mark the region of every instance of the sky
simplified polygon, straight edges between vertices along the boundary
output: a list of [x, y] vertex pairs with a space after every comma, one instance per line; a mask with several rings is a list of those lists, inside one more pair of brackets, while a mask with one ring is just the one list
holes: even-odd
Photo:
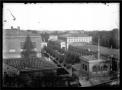
[[85, 30], [89, 31], [96, 30], [111, 30], [114, 28], [119, 28], [119, 3], [106, 3], [108, 4], [100, 3], [38, 3], [34, 4], [14, 3], [4, 3], [3, 6], [3, 29], [9, 29], [12, 25], [15, 29], [19, 25], [21, 29], [28, 30], [28, 29], [35, 30], [40, 30], [38, 31], [47, 30], [51, 30], [49, 31], [55, 30], [59, 31], [70, 30]]

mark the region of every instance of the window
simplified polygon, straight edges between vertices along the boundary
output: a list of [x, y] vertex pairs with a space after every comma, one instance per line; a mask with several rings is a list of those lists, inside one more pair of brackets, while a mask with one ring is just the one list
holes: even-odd
[[87, 71], [87, 65], [85, 65], [85, 71]]
[[69, 42], [72, 42], [72, 39], [69, 39]]
[[20, 49], [21, 53], [23, 50], [24, 49]]
[[9, 52], [15, 52], [15, 49], [10, 49]]
[[33, 47], [35, 48], [36, 46], [36, 42], [32, 42]]
[[84, 63], [83, 65], [83, 70], [84, 68]]
[[93, 66], [92, 70], [93, 72], [97, 72], [97, 66], [95, 66], [97, 65]]
[[34, 51], [37, 51], [37, 48], [34, 48]]
[[[20, 44], [22, 49], [24, 46], [24, 42], [21, 42]], [[32, 42], [33, 47], [35, 48], [36, 46], [36, 42]]]
[[20, 45], [22, 49], [24, 46], [24, 42], [21, 42]]
[[101, 71], [103, 71], [103, 65], [101, 65], [100, 68]]
[[103, 68], [104, 71], [107, 71], [108, 67], [107, 65], [104, 65]]
[[82, 66], [83, 70], [87, 71], [87, 65], [83, 64], [83, 68]]

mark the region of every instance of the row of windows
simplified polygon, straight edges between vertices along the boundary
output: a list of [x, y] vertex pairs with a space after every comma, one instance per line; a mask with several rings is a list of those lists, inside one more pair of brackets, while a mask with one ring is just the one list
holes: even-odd
[[84, 39], [68, 39], [68, 42], [88, 42], [92, 41], [88, 38]]
[[[22, 49], [24, 45], [24, 42], [21, 42], [20, 45], [21, 49], [19, 50], [22, 51], [24, 50]], [[35, 51], [37, 51], [37, 48], [35, 48], [36, 46], [36, 42], [32, 42], [33, 46]], [[16, 52], [18, 50], [14, 49], [9, 49], [9, 52]]]
[[[22, 49], [24, 45], [24, 42], [21, 42], [20, 45]], [[36, 42], [32, 42], [33, 47], [35, 48], [36, 46]]]
[[94, 67], [93, 65], [92, 71], [94, 72], [103, 71], [107, 71], [109, 69], [107, 65], [99, 66], [100, 65], [97, 66], [96, 64]]
[[[95, 72], [104, 71], [108, 71], [108, 69], [109, 69], [107, 65], [100, 66], [96, 66], [96, 65], [92, 67], [92, 71]], [[82, 65], [82, 69], [86, 71], [87, 71], [87, 65], [83, 64]]]
[[[16, 52], [18, 50], [13, 49], [9, 49], [9, 52]], [[34, 51], [37, 51], [37, 48], [34, 48]], [[20, 49], [21, 53], [23, 50], [24, 49]]]

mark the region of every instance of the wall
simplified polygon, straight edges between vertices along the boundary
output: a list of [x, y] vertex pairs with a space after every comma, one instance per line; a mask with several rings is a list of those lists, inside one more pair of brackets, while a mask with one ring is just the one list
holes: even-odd
[[[98, 77], [101, 76], [105, 76], [103, 77], [108, 76], [110, 69], [110, 67], [111, 63], [109, 62], [100, 61], [102, 62], [97, 61], [99, 62], [91, 62], [89, 65], [89, 77], [92, 77], [90, 78], [98, 76]], [[100, 67], [97, 69], [100, 69], [96, 72], [93, 71], [93, 67], [95, 66], [96, 66]], [[104, 70], [104, 65], [107, 65], [108, 69], [107, 67], [107, 71], [105, 70]]]
[[48, 40], [58, 40], [58, 36], [54, 35], [50, 35]]
[[[86, 77], [88, 77], [89, 71], [89, 63], [83, 60], [81, 60], [81, 64], [80, 73], [81, 78]], [[83, 69], [83, 64], [87, 66], [87, 71]]]
[[[4, 38], [3, 49], [3, 58], [8, 58], [6, 57], [10, 58], [14, 57], [15, 58], [20, 58], [21, 56], [22, 47], [22, 43], [26, 42], [25, 41], [26, 36], [20, 36], [18, 37], [14, 36], [12, 37], [8, 37]], [[31, 37], [31, 41], [34, 42], [35, 42], [35, 49], [38, 53], [41, 52], [41, 41], [42, 43], [41, 37], [33, 37], [29, 36]]]

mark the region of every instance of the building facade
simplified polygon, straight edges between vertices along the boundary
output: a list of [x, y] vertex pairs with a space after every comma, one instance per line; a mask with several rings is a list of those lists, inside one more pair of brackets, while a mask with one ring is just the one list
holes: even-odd
[[81, 77], [84, 79], [84, 78], [88, 80], [92, 78], [98, 78], [99, 79], [101, 77], [105, 77], [109, 76], [109, 74], [111, 70], [111, 61], [109, 60], [98, 59], [93, 56], [89, 55], [91, 56], [84, 56], [80, 57], [81, 61], [81, 65], [80, 72]]
[[58, 36], [56, 35], [50, 35], [48, 40], [58, 40]]
[[36, 34], [31, 32], [24, 31], [16, 29], [11, 29], [13, 28], [7, 30], [3, 30], [3, 59], [5, 59], [10, 58], [8, 59], [13, 58], [21, 58], [21, 52], [23, 51], [22, 47], [23, 48], [24, 43], [27, 36], [28, 35], [30, 36], [32, 43], [34, 47], [34, 49], [37, 53], [37, 57], [41, 57], [41, 53], [40, 55], [41, 49], [41, 44], [42, 40], [40, 34]]
[[41, 44], [41, 48], [47, 47], [47, 42], [42, 42]]
[[68, 49], [70, 44], [75, 43], [82, 43], [83, 44], [92, 43], [92, 37], [84, 34], [70, 34], [66, 35], [63, 35], [59, 36], [59, 39], [64, 40], [66, 43], [66, 47], [68, 51]]

